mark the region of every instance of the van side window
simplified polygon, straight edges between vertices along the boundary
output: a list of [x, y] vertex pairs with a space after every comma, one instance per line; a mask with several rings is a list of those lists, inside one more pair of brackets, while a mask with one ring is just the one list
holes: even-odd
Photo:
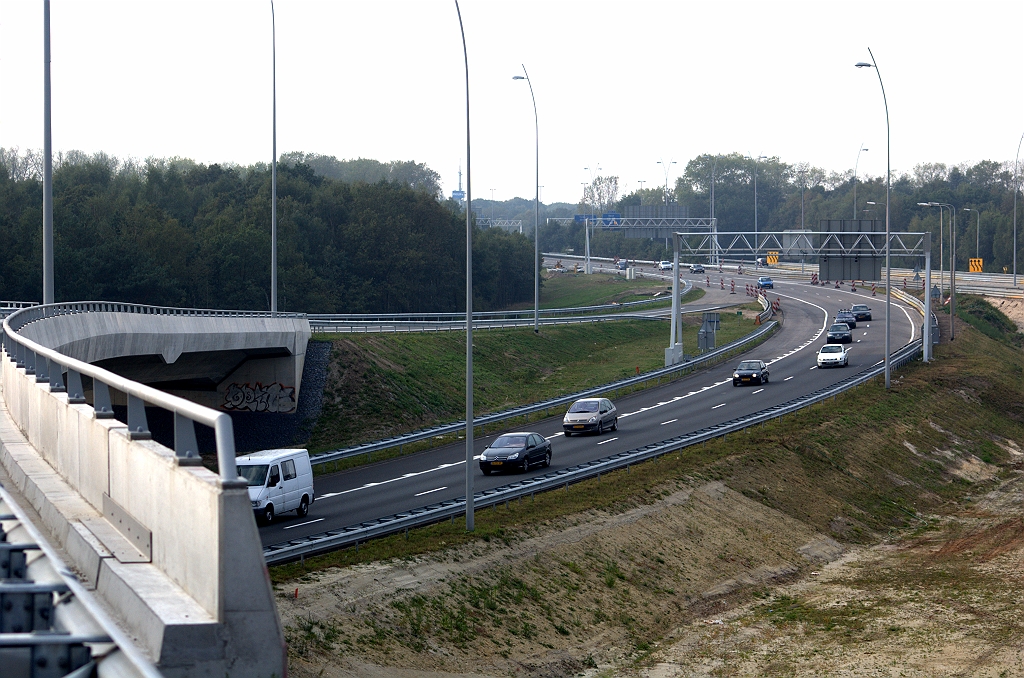
[[270, 470], [269, 477], [269, 482], [275, 483], [280, 481], [280, 474], [278, 465], [273, 465]]
[[291, 480], [297, 477], [294, 460], [286, 460], [282, 462], [283, 478], [285, 480]]

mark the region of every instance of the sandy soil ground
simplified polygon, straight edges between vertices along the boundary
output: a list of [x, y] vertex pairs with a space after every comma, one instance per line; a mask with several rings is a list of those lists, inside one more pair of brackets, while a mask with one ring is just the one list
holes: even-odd
[[1021, 331], [1024, 331], [1024, 300], [1020, 299], [988, 297], [984, 299], [1005, 315], [1016, 324]]

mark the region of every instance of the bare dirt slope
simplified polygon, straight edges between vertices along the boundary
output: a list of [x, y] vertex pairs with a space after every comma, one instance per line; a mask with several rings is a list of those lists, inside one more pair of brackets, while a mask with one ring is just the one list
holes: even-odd
[[1024, 299], [991, 297], [985, 297], [985, 300], [1004, 314], [1017, 325], [1020, 330], [1024, 332]]

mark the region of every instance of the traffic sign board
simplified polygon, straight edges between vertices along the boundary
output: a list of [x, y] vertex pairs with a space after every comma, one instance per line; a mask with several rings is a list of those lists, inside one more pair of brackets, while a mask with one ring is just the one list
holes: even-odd
[[451, 196], [453, 200], [461, 201], [465, 200], [466, 195], [465, 191], [457, 190], [453, 190]]
[[983, 258], [969, 258], [969, 272], [975, 273], [979, 273], [983, 272]]

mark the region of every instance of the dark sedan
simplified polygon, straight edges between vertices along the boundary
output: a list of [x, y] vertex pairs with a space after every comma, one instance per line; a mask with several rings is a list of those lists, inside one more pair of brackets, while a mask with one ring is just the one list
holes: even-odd
[[566, 438], [575, 433], [581, 433], [592, 431], [600, 434], [607, 430], [617, 430], [617, 409], [611, 401], [605, 398], [586, 398], [575, 401], [569, 408], [563, 419], [563, 427]]
[[480, 468], [484, 475], [489, 475], [494, 471], [513, 469], [525, 472], [536, 465], [549, 466], [551, 462], [552, 447], [550, 442], [538, 433], [532, 432], [519, 432], [501, 435], [484, 450], [480, 457]]
[[851, 306], [850, 312], [855, 316], [856, 321], [871, 321], [872, 319], [871, 308], [864, 304], [855, 304]]
[[742, 384], [763, 384], [768, 383], [769, 377], [769, 370], [767, 365], [763, 361], [757, 360], [745, 360], [740, 363], [733, 374], [733, 385], [738, 386]]
[[852, 334], [847, 323], [838, 322], [835, 324], [831, 325], [827, 333], [827, 343], [852, 343]]
[[842, 309], [838, 311], [838, 312], [833, 323], [844, 323], [848, 325], [849, 329], [855, 329], [857, 325], [857, 318], [850, 310]]

